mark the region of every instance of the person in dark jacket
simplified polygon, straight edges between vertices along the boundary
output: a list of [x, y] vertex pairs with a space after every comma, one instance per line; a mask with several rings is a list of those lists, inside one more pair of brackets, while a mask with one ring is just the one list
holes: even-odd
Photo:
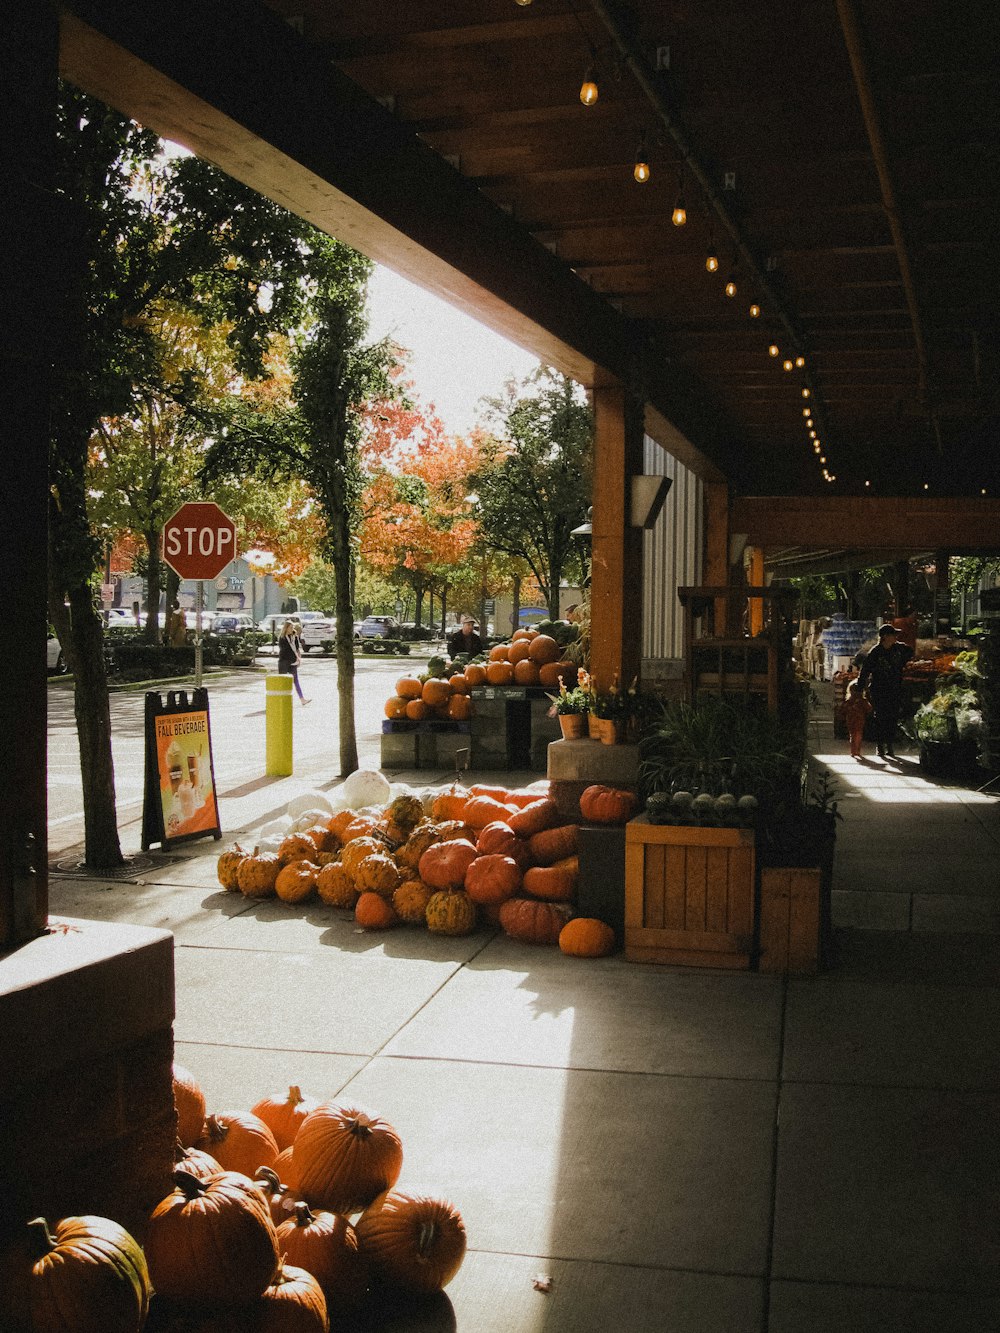
[[462, 618], [460, 628], [451, 634], [447, 640], [447, 647], [450, 657], [454, 658], [460, 654], [464, 654], [472, 657], [480, 653], [483, 648], [483, 641], [479, 635], [474, 619], [467, 615]]
[[884, 623], [878, 631], [879, 643], [866, 655], [862, 664], [858, 681], [860, 691], [867, 694], [873, 708], [873, 728], [875, 735], [877, 753], [880, 758], [895, 758], [894, 747], [895, 731], [901, 706], [903, 670], [913, 650], [899, 641], [896, 627]]
[[278, 644], [278, 673], [291, 675], [296, 692], [302, 704], [307, 704], [311, 701], [304, 696], [298, 676], [298, 671], [302, 658], [302, 647], [299, 635], [299, 623], [291, 617], [285, 623], [280, 634]]

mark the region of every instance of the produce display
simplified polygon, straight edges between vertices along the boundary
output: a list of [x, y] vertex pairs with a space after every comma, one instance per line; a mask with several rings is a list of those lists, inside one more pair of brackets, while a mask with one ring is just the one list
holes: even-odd
[[505, 687], [537, 686], [557, 690], [562, 680], [569, 687], [576, 684], [578, 664], [572, 659], [573, 647], [579, 638], [579, 626], [560, 620], [540, 622], [536, 627], [516, 630], [509, 642], [497, 644], [474, 657], [460, 655], [452, 661], [440, 655], [429, 658], [424, 674], [401, 677], [396, 683], [395, 694], [387, 699], [384, 709], [386, 717], [393, 721], [468, 721], [474, 712], [471, 690], [486, 685]]

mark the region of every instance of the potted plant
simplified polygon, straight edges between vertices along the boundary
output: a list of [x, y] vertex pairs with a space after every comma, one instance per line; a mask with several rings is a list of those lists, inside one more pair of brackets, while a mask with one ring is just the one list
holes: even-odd
[[558, 717], [563, 739], [579, 739], [585, 734], [587, 723], [587, 716], [590, 710], [591, 694], [579, 684], [568, 690], [564, 680], [560, 680], [559, 694], [546, 696], [553, 702], [548, 715]]

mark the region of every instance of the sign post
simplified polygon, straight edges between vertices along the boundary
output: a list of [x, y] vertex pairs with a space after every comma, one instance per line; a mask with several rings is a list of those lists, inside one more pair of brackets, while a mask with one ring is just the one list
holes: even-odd
[[202, 617], [204, 606], [204, 580], [215, 578], [236, 557], [236, 524], [215, 502], [188, 502], [181, 506], [164, 525], [162, 539], [163, 559], [182, 579], [197, 580], [195, 647], [195, 689], [201, 689], [203, 664]]

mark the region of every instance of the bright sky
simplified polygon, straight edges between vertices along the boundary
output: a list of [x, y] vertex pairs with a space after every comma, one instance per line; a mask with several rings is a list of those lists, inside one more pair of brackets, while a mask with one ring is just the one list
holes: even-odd
[[522, 379], [539, 365], [537, 358], [446, 303], [383, 267], [377, 266], [370, 283], [370, 335], [373, 340], [388, 335], [412, 353], [410, 363], [416, 389], [423, 404], [434, 405], [448, 433], [463, 434], [476, 424], [479, 415], [477, 406], [481, 397], [497, 395], [510, 377]]

